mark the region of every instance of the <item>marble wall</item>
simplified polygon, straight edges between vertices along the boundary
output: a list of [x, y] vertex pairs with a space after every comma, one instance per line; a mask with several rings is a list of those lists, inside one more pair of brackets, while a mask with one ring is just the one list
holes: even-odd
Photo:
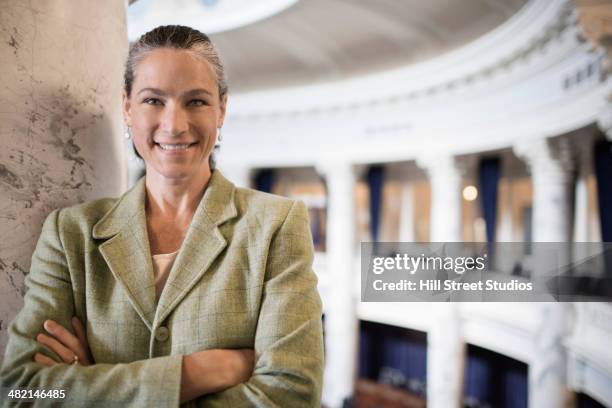
[[6, 328], [23, 304], [24, 278], [30, 266], [31, 257], [45, 217], [53, 209], [105, 196], [118, 196], [126, 187], [126, 165], [120, 102], [124, 59], [127, 55], [126, 2], [122, 0], [82, 1], [56, 0], [37, 2], [26, 2], [15, 0], [0, 0], [0, 125], [0, 242], [0, 350], [3, 357], [7, 340]]

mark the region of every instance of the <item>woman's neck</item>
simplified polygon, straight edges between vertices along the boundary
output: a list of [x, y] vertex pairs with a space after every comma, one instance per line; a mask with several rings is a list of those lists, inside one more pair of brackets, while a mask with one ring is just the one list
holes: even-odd
[[182, 219], [190, 221], [194, 214], [212, 175], [210, 171], [205, 172], [201, 172], [192, 177], [188, 177], [175, 179], [165, 177], [154, 171], [148, 171], [145, 177], [146, 191], [146, 210], [147, 216], [160, 219]]

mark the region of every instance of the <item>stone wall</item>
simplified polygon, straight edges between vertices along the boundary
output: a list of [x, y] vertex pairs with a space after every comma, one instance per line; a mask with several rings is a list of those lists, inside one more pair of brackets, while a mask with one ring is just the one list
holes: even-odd
[[121, 112], [121, 96], [123, 65], [127, 53], [126, 4], [124, 0], [89, 1], [54, 0], [33, 2], [1, 0], [0, 6], [0, 157], [0, 349], [2, 359], [7, 341], [6, 328], [23, 305], [24, 278], [30, 266], [31, 257], [46, 215], [54, 209], [105, 196], [118, 196], [126, 187], [126, 171]]

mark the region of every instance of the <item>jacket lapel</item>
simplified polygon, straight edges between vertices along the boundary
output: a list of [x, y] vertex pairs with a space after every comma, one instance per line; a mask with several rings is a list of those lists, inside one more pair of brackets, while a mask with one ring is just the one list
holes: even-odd
[[196, 284], [227, 245], [227, 241], [219, 230], [221, 224], [237, 215], [237, 211], [234, 201], [235, 186], [223, 177], [219, 171], [215, 170], [212, 175], [203, 197], [199, 204], [172, 268], [165, 286], [160, 297], [155, 318], [155, 324], [161, 324], [172, 311]]
[[130, 302], [147, 327], [151, 330], [155, 311], [155, 287], [150, 249], [145, 214], [145, 181], [143, 176], [132, 189], [125, 193], [104, 217], [94, 225], [92, 232], [93, 237], [97, 239], [111, 238], [100, 244], [98, 248], [114, 276], [126, 292]]
[[224, 222], [236, 216], [237, 212], [234, 202], [234, 185], [222, 176], [216, 169], [212, 175], [203, 197], [197, 208], [190, 226], [161, 295], [156, 308], [155, 301], [155, 284], [147, 228], [145, 209], [145, 177], [141, 178], [132, 189], [125, 193], [111, 209], [93, 228], [93, 237], [97, 239], [110, 238], [99, 246], [99, 250], [114, 275], [126, 292], [130, 302], [140, 317], [150, 330], [155, 327], [154, 322], [162, 322], [199, 280], [228, 243], [218, 228]]

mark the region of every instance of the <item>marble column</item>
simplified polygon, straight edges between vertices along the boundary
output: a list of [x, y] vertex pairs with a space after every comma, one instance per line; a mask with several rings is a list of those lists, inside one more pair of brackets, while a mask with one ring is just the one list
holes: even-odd
[[529, 408], [562, 408], [566, 406], [567, 390], [567, 353], [563, 345], [564, 338], [567, 332], [567, 316], [570, 304], [556, 303], [540, 303], [537, 308], [535, 331], [533, 341], [533, 360], [529, 363], [528, 376], [528, 388], [529, 392], [528, 401]]
[[427, 356], [427, 408], [455, 408], [461, 406], [460, 402], [463, 394], [463, 377], [465, 349], [460, 333], [460, 322], [457, 306], [453, 303], [432, 303], [430, 308], [431, 318], [431, 323], [427, 336], [428, 345]]
[[402, 187], [401, 193], [400, 212], [399, 241], [402, 242], [413, 242], [415, 238], [414, 235], [414, 216], [415, 218], [414, 209], [414, 188], [411, 182], [406, 182]]
[[595, 217], [589, 217], [589, 201], [587, 181], [589, 176], [593, 175], [594, 151], [594, 139], [591, 134], [586, 135], [580, 135], [580, 142], [575, 144], [577, 164], [577, 175], [575, 189], [574, 221], [573, 228], [573, 242], [595, 242], [601, 240], [598, 222], [592, 222], [592, 218], [598, 219]]
[[323, 403], [332, 408], [341, 407], [345, 399], [353, 395], [356, 376], [357, 348], [358, 333], [354, 284], [360, 270], [355, 270], [355, 211], [354, 188], [358, 173], [350, 163], [327, 163], [316, 167], [318, 171], [325, 177], [327, 189], [327, 268], [330, 278], [333, 296], [325, 300], [325, 337], [326, 363], [324, 379]]
[[31, 2], [11, 1], [2, 3], [0, 18], [0, 138], [3, 147], [0, 152], [0, 204], [1, 210], [0, 236], [5, 237], [0, 243], [0, 296], [2, 300], [0, 311], [0, 359], [6, 346], [6, 328], [23, 304], [24, 278], [30, 267], [31, 257], [45, 217], [53, 209], [105, 196], [117, 196], [125, 190], [127, 177], [121, 108], [121, 93], [124, 61], [127, 54], [126, 5], [125, 0], [93, 1], [54, 0]]
[[461, 219], [462, 203], [461, 199], [462, 177], [454, 157], [450, 155], [441, 155], [419, 159], [418, 164], [426, 170], [430, 178], [431, 190], [431, 197], [430, 238], [431, 242], [458, 242], [462, 241], [462, 230]]
[[533, 188], [533, 242], [570, 242], [572, 237], [573, 191], [574, 176], [572, 151], [568, 139], [561, 139], [554, 142], [544, 138], [522, 142], [514, 146], [515, 153], [526, 161], [531, 172]]
[[[513, 150], [526, 161], [532, 174], [533, 190], [533, 234], [535, 242], [568, 242], [571, 238], [572, 224], [573, 164], [571, 146], [567, 139], [548, 140], [544, 138], [519, 143]], [[567, 353], [563, 346], [563, 340], [567, 330], [567, 316], [569, 311], [565, 303], [542, 303], [537, 305], [536, 323], [533, 339], [533, 359], [529, 365], [529, 408], [559, 408], [565, 406], [567, 395]], [[536, 254], [534, 274], [539, 273], [537, 264], [541, 262]], [[559, 259], [561, 263], [569, 262], [569, 253], [566, 260]]]
[[[432, 323], [428, 331], [427, 370], [427, 407], [434, 408], [459, 407], [461, 398], [463, 382], [464, 345], [460, 333], [460, 325], [458, 312], [456, 304], [450, 303], [435, 303], [431, 305]], [[420, 159], [418, 164], [426, 170], [430, 178], [432, 195], [431, 200], [432, 205], [430, 223], [432, 242], [458, 242], [462, 240], [461, 205], [461, 199], [462, 175], [454, 157], [450, 155], [442, 155]]]

